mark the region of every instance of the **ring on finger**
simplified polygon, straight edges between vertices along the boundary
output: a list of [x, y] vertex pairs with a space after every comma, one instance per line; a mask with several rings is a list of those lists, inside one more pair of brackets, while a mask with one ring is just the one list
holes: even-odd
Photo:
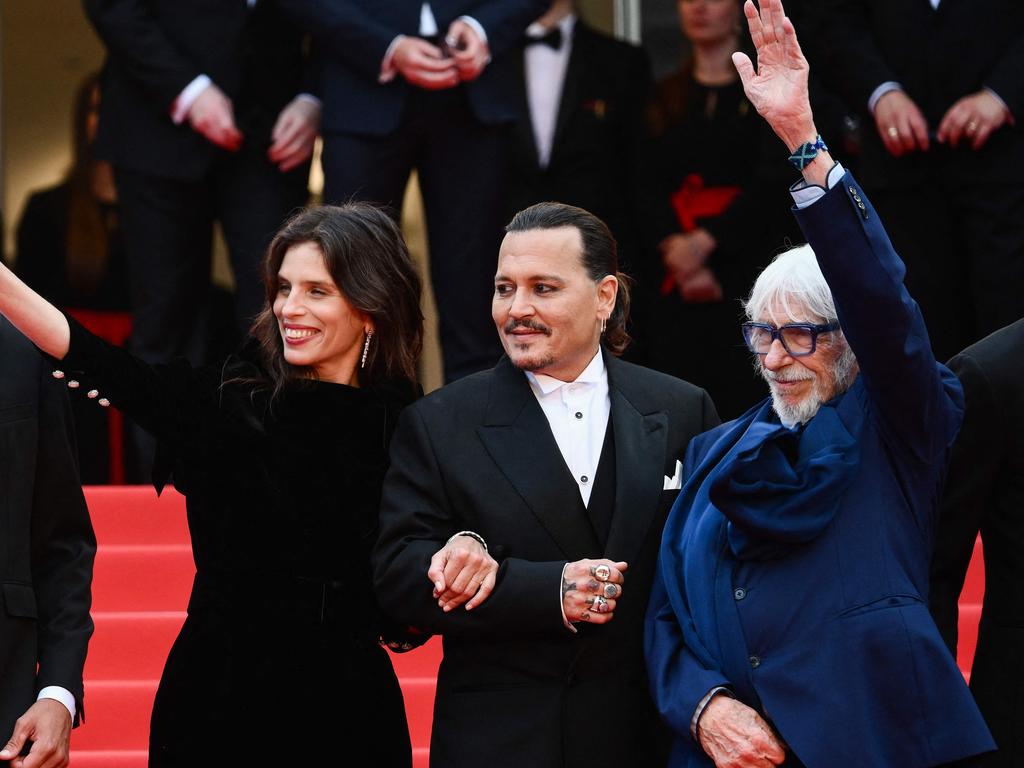
[[593, 605], [593, 609], [595, 612], [602, 613], [607, 610], [607, 600], [602, 596], [596, 596]]
[[974, 121], [969, 121], [966, 126], [966, 132], [969, 134], [973, 134], [977, 130], [978, 124]]
[[618, 593], [618, 585], [611, 583], [606, 583], [603, 588], [603, 596], [610, 599], [616, 597]]
[[887, 129], [888, 136], [895, 139], [899, 136], [899, 130], [894, 126], [890, 125]]
[[607, 582], [609, 579], [611, 574], [611, 570], [609, 566], [605, 564], [601, 564], [592, 568], [592, 574], [599, 582]]

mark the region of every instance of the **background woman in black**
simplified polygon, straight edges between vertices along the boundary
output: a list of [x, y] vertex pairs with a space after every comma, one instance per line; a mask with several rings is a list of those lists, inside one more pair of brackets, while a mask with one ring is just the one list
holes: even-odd
[[376, 535], [378, 494], [386, 467], [388, 441], [400, 409], [415, 397], [414, 368], [421, 344], [420, 282], [397, 228], [386, 215], [367, 205], [316, 208], [296, 215], [276, 236], [263, 263], [267, 304], [255, 322], [250, 343], [219, 366], [193, 369], [184, 361], [153, 367], [87, 333], [0, 266], [0, 311], [45, 352], [59, 360], [63, 373], [122, 409], [158, 438], [157, 488], [173, 473], [174, 485], [185, 494], [197, 573], [185, 624], [171, 651], [154, 705], [150, 746], [150, 766], [242, 765], [315, 760], [317, 765], [410, 766], [411, 752], [399, 685], [379, 638], [406, 640], [378, 611], [371, 584], [369, 552]]
[[791, 173], [784, 160], [785, 148], [765, 126], [747, 100], [730, 57], [748, 43], [741, 30], [740, 0], [678, 0], [680, 27], [692, 50], [679, 69], [658, 83], [649, 113], [651, 136], [644, 171], [648, 230], [659, 242], [662, 267], [645, 276], [643, 302], [648, 308], [649, 365], [707, 388], [723, 418], [735, 417], [761, 396], [762, 385], [749, 364], [749, 355], [735, 329], [743, 313], [740, 302], [756, 275], [794, 227], [786, 213], [785, 188]]

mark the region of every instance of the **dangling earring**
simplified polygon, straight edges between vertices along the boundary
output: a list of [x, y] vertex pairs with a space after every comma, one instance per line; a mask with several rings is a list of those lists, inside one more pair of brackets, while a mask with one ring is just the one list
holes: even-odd
[[607, 322], [607, 318], [602, 318], [601, 321], [601, 325], [600, 332], [603, 336], [604, 332], [605, 334]]
[[362, 353], [360, 368], [362, 369], [366, 367], [366, 364], [371, 340], [375, 332], [371, 329], [366, 331], [366, 336]]

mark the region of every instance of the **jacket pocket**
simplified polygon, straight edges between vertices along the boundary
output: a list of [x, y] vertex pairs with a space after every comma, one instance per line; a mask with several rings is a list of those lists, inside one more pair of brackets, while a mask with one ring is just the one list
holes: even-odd
[[923, 604], [923, 600], [918, 595], [902, 594], [894, 594], [860, 605], [849, 608], [839, 614], [839, 618], [848, 618], [879, 610], [904, 607]]
[[29, 585], [13, 583], [3, 583], [3, 594], [6, 611], [9, 616], [36, 619], [37, 615], [37, 608], [36, 599], [33, 588]]

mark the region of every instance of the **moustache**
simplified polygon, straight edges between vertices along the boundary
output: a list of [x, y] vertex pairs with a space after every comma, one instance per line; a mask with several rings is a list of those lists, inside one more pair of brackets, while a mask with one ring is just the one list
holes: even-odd
[[810, 381], [816, 377], [812, 374], [789, 373], [781, 372], [772, 372], [765, 369], [762, 372], [765, 379], [769, 382], [787, 383], [801, 381]]
[[550, 328], [539, 323], [526, 319], [522, 320], [510, 320], [503, 328], [504, 333], [509, 334], [518, 329], [525, 329], [541, 333], [550, 337], [551, 333]]

